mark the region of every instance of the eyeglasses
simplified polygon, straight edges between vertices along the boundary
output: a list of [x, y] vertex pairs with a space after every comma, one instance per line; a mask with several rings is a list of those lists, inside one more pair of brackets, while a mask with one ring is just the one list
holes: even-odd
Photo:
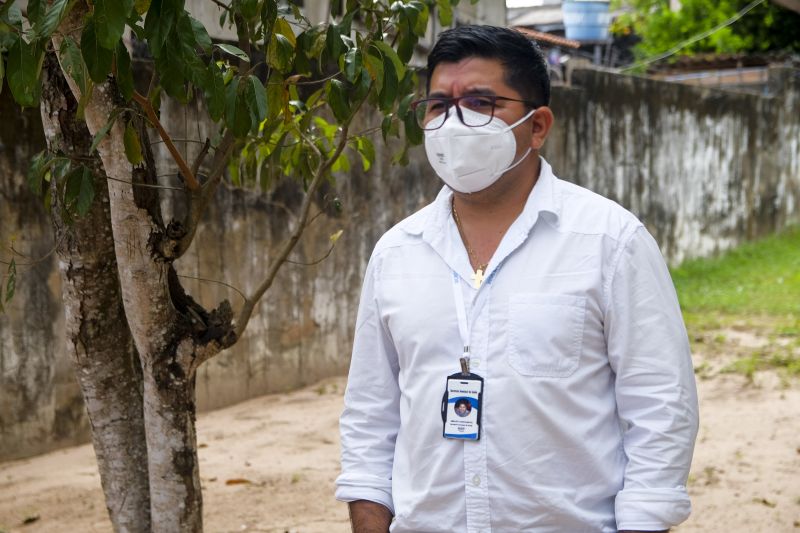
[[[439, 129], [449, 117], [451, 108], [455, 106], [457, 116], [464, 125], [470, 127], [480, 127], [489, 124], [493, 119], [497, 101], [510, 101], [523, 103], [533, 108], [538, 107], [530, 101], [491, 95], [465, 95], [458, 97], [437, 97], [422, 99], [411, 102], [410, 106], [415, 116], [417, 123], [421, 129], [428, 131]], [[466, 114], [462, 113], [462, 108], [466, 108], [480, 115]], [[443, 115], [443, 120], [434, 120]]]

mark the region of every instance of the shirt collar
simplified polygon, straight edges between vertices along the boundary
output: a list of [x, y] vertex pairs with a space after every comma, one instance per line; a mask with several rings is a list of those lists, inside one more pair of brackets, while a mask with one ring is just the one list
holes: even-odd
[[[540, 171], [538, 179], [527, 200], [522, 212], [514, 225], [521, 231], [527, 234], [535, 224], [541, 213], [545, 212], [553, 215], [555, 223], [560, 218], [561, 210], [561, 203], [555, 187], [556, 179], [549, 164], [540, 156]], [[445, 185], [438, 194], [426, 216], [416, 217], [401, 226], [405, 232], [414, 235], [423, 235], [423, 239], [428, 242], [432, 242], [442, 235], [451, 215], [453, 191]]]

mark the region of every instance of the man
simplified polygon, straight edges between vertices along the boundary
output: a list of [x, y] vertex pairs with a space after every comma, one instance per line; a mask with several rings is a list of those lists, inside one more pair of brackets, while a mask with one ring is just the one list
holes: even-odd
[[[428, 97], [412, 105], [425, 134], [427, 158], [446, 185], [433, 203], [389, 230], [376, 245], [365, 276], [341, 428], [343, 470], [337, 481], [337, 498], [349, 503], [354, 532], [554, 532], [664, 531], [686, 519], [691, 509], [685, 488], [697, 428], [697, 398], [687, 338], [674, 289], [656, 243], [634, 216], [609, 200], [556, 178], [539, 153], [553, 122], [546, 65], [538, 49], [519, 33], [503, 28], [465, 26], [442, 33], [428, 60]], [[454, 421], [445, 406], [455, 396], [469, 397], [478, 416]]]
[[468, 399], [461, 398], [463, 399], [458, 399], [455, 403], [454, 409], [457, 416], [461, 417], [465, 417], [469, 414], [471, 410], [471, 406]]

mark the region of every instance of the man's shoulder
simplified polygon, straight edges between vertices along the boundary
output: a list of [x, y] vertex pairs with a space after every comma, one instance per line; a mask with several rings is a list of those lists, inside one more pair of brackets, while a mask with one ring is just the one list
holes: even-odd
[[601, 234], [616, 240], [623, 239], [642, 225], [636, 216], [617, 202], [576, 184], [556, 178], [556, 186], [557, 192], [560, 197], [561, 211], [559, 215], [559, 228], [563, 231], [585, 234]]
[[425, 206], [396, 224], [382, 235], [376, 244], [372, 255], [377, 255], [385, 251], [390, 249], [404, 246], [417, 245], [422, 242], [421, 236], [424, 231], [425, 227], [433, 213], [435, 206], [435, 202]]

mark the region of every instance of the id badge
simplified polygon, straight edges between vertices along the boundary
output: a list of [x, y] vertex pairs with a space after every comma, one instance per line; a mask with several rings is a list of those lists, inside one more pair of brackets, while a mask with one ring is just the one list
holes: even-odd
[[459, 373], [448, 376], [445, 393], [442, 402], [443, 437], [447, 438], [467, 440], [479, 440], [481, 429], [481, 421], [483, 378], [473, 373], [466, 374]]

